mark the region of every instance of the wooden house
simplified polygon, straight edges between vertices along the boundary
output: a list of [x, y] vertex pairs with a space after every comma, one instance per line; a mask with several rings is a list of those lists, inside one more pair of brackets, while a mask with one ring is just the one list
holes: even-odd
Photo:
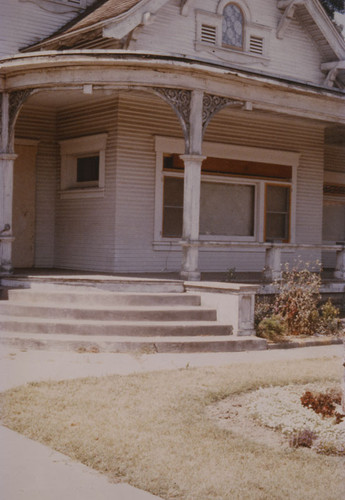
[[0, 270], [4, 275], [14, 268], [56, 268], [117, 273], [148, 273], [179, 272], [185, 280], [199, 280], [201, 272], [223, 272], [232, 267], [238, 272], [265, 272], [268, 279], [278, 276], [281, 264], [301, 258], [310, 262], [322, 260], [324, 267], [334, 269], [337, 278], [345, 279], [345, 42], [317, 0], [4, 0], [1, 13], [0, 78], [1, 132], [0, 167]]

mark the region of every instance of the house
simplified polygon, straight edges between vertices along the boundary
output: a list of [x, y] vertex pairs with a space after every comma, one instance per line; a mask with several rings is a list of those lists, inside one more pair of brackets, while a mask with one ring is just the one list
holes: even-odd
[[336, 277], [345, 280], [345, 42], [317, 0], [5, 0], [2, 9], [0, 79], [1, 101], [0, 204], [0, 269], [3, 275], [15, 268], [57, 268], [116, 273], [180, 272], [185, 280], [199, 280], [201, 272], [224, 272], [230, 267], [239, 272], [260, 272], [265, 266], [268, 279], [279, 275], [280, 264], [299, 258], [310, 261], [322, 260], [324, 267], [335, 269]]

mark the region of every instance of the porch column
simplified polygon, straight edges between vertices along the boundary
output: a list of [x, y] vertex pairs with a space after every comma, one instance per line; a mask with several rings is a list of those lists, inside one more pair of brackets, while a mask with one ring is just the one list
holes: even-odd
[[200, 274], [198, 266], [198, 257], [199, 249], [198, 245], [199, 235], [200, 203], [201, 164], [205, 157], [200, 155], [182, 155], [181, 158], [184, 162], [184, 195], [183, 218], [183, 230], [182, 263], [181, 278], [191, 281], [200, 279]]
[[200, 280], [200, 274], [198, 263], [199, 245], [198, 247], [199, 234], [200, 200], [201, 166], [202, 162], [205, 158], [202, 154], [203, 116], [203, 103], [204, 93], [199, 90], [192, 90], [189, 109], [188, 132], [188, 139], [186, 142], [186, 154], [181, 156], [184, 163], [184, 194], [182, 248], [182, 255], [181, 278], [187, 280]]
[[334, 278], [345, 280], [345, 247], [341, 248], [343, 249], [337, 251], [336, 254], [336, 265], [334, 273]]
[[13, 152], [13, 139], [10, 132], [9, 101], [9, 96], [6, 92], [0, 95], [1, 123], [1, 135], [0, 140], [1, 144], [0, 157], [0, 274], [5, 274], [12, 271], [12, 244], [14, 239], [12, 229], [12, 214], [13, 192], [13, 173], [14, 163], [16, 156]]

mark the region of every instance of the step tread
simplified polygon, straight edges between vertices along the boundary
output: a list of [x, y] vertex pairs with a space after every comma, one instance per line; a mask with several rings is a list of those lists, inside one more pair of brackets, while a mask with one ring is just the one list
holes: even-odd
[[84, 310], [101, 312], [99, 311], [129, 311], [127, 312], [136, 311], [160, 312], [169, 311], [179, 311], [183, 312], [188, 311], [215, 311], [215, 309], [213, 308], [195, 305], [185, 305], [187, 306], [179, 305], [147, 305], [149, 306], [141, 305], [110, 305], [105, 307], [101, 305], [89, 307], [83, 306], [79, 304], [74, 305], [72, 304], [58, 304], [52, 305], [45, 303], [41, 305], [37, 304], [28, 304], [27, 302], [13, 301], [0, 301], [0, 314], [2, 308], [5, 308], [9, 306], [14, 308], [21, 307], [29, 308], [33, 310], [38, 308], [62, 310], [66, 309], [82, 311]]
[[29, 323], [48, 324], [46, 323], [61, 324], [70, 324], [96, 326], [100, 325], [135, 326], [151, 326], [157, 328], [157, 327], [174, 326], [178, 327], [191, 326], [212, 326], [228, 326], [225, 324], [219, 323], [216, 321], [197, 321], [199, 320], [189, 321], [186, 325], [186, 321], [171, 321], [167, 322], [163, 321], [144, 321], [108, 320], [86, 320], [69, 318], [71, 319], [49, 318], [40, 318], [24, 316], [16, 316], [0, 315], [0, 324], [8, 322]]
[[[183, 343], [190, 342], [221, 342], [225, 341], [236, 342], [247, 340], [256, 340], [259, 342], [263, 339], [253, 336], [243, 336], [225, 335], [219, 336], [215, 335], [210, 337], [208, 336], [166, 336], [162, 337], [154, 336], [144, 336], [146, 337], [134, 336], [129, 337], [125, 336], [115, 335], [110, 338], [104, 335], [93, 336], [89, 335], [85, 340], [88, 344], [94, 342], [117, 342], [143, 343], [147, 342], [174, 343], [179, 342]], [[5, 335], [1, 332], [0, 339], [13, 338], [17, 335], [22, 339], [47, 340], [45, 339], [54, 340], [79, 341], [84, 339], [83, 335], [58, 333], [60, 334], [50, 334], [49, 337], [45, 334], [25, 333], [19, 334], [13, 333]]]

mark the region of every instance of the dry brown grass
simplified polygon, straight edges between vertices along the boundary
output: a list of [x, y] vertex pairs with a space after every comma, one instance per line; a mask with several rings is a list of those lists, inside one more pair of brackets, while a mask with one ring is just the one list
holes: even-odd
[[340, 381], [342, 368], [338, 359], [291, 362], [278, 362], [250, 365], [236, 365], [219, 368], [184, 369], [176, 371], [85, 379], [72, 381], [32, 384], [9, 391], [1, 396], [3, 422], [7, 426], [48, 445], [108, 475], [114, 481], [125, 481], [167, 499], [205, 500], [246, 499], [340, 500], [344, 498], [344, 458], [317, 455], [310, 450], [300, 449], [292, 450], [274, 449], [246, 438], [246, 429], [239, 435], [218, 427], [206, 413], [206, 406], [215, 401], [262, 386], [304, 383], [321, 380]]

